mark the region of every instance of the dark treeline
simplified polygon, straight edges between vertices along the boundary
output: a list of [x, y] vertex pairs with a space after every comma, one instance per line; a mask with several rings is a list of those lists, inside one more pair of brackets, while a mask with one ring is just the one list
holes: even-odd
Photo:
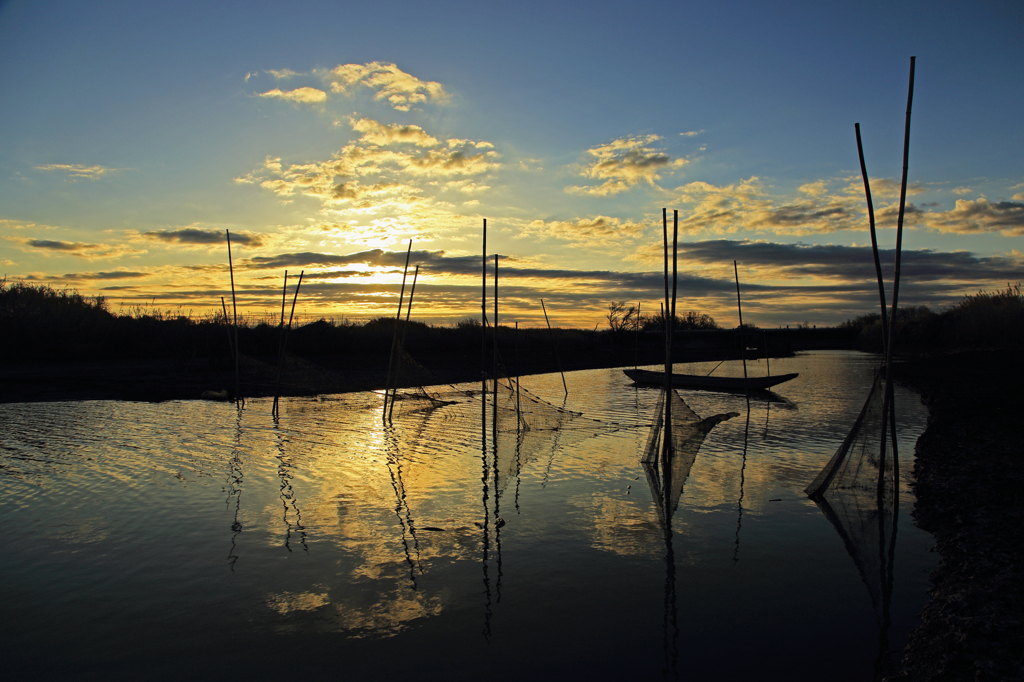
[[[73, 290], [0, 281], [0, 352], [5, 360], [71, 361], [158, 358], [221, 361], [231, 358], [228, 330], [222, 313], [197, 317], [185, 312], [137, 305], [112, 313], [103, 297], [86, 297]], [[1019, 284], [998, 292], [969, 295], [948, 309], [937, 313], [922, 306], [902, 307], [897, 314], [897, 348], [902, 353], [1019, 346], [1024, 340], [1024, 297]], [[659, 311], [638, 318], [636, 308], [612, 302], [607, 316], [608, 326], [601, 330], [498, 327], [498, 342], [504, 364], [512, 371], [516, 347], [524, 361], [542, 356], [554, 363], [560, 350], [569, 369], [576, 354], [604, 354], [611, 361], [651, 363], [662, 360], [664, 319]], [[295, 355], [315, 357], [388, 354], [395, 327], [395, 319], [381, 317], [361, 324], [321, 319], [293, 329], [288, 337], [288, 350]], [[854, 318], [835, 328], [779, 330], [744, 326], [746, 346], [782, 352], [823, 347], [882, 350], [880, 315], [870, 314]], [[462, 357], [479, 367], [481, 323], [468, 318], [455, 325], [435, 326], [413, 321], [400, 324], [406, 347], [413, 355]], [[738, 346], [736, 329], [721, 329], [710, 316], [692, 310], [677, 315], [677, 346], [686, 361], [687, 350], [735, 350]], [[239, 347], [245, 356], [276, 357], [282, 335], [276, 320], [244, 318], [239, 325]]]
[[[987, 348], [1019, 348], [1024, 341], [1024, 297], [1019, 283], [997, 292], [981, 291], [977, 294], [964, 296], [959, 302], [943, 311], [935, 312], [924, 306], [906, 306], [898, 309], [896, 319], [896, 339], [895, 348], [898, 353], [920, 353]], [[858, 348], [881, 352], [883, 343], [881, 317], [877, 312], [849, 320], [840, 327], [856, 334]]]

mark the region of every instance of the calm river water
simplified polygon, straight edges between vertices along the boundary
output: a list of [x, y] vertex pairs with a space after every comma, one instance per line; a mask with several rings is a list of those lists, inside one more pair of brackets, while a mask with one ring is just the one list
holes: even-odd
[[[914, 446], [928, 415], [915, 394], [896, 388], [902, 483], [892, 596], [887, 627], [842, 539], [820, 508], [802, 492], [841, 443], [867, 396], [877, 358], [859, 353], [824, 352], [771, 361], [771, 374], [801, 373], [775, 390], [781, 401], [746, 401], [742, 395], [679, 391], [698, 416], [739, 411], [708, 433], [684, 488], [667, 543], [640, 461], [659, 391], [634, 387], [619, 369], [567, 373], [568, 398], [558, 374], [523, 378], [522, 387], [574, 415], [546, 409], [550, 421], [520, 437], [504, 428], [482, 440], [480, 397], [443, 389], [456, 403], [417, 413], [406, 400], [396, 408], [392, 427], [382, 427], [380, 394], [366, 393], [284, 400], [277, 421], [267, 400], [250, 400], [240, 411], [233, 404], [88, 402], [0, 405], [0, 517], [4, 540], [0, 563], [0, 643], [5, 668], [23, 677], [138, 678], [232, 675], [413, 679], [516, 679], [570, 677], [613, 679], [793, 679], [819, 675], [832, 679], [871, 680], [881, 647], [900, 648], [926, 601], [927, 573], [936, 565], [930, 536], [912, 526], [910, 478]], [[740, 374], [740, 363], [725, 363], [715, 374]], [[677, 371], [708, 372], [710, 365], [677, 365]]]

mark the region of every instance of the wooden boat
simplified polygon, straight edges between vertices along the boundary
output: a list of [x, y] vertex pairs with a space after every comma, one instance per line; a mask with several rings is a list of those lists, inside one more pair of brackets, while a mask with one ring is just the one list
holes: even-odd
[[[672, 387], [703, 390], [740, 391], [749, 390], [764, 390], [797, 377], [799, 373], [793, 373], [774, 376], [744, 377], [725, 377], [690, 375], [678, 373], [673, 373], [672, 378]], [[663, 386], [665, 382], [665, 372], [636, 369], [623, 369], [624, 373], [637, 384]]]

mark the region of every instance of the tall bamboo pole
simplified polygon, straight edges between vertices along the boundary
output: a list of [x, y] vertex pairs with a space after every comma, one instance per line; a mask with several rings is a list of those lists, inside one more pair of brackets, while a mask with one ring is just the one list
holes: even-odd
[[665, 350], [664, 365], [665, 384], [664, 389], [664, 416], [661, 451], [662, 481], [662, 497], [661, 504], [667, 521], [668, 509], [669, 491], [667, 479], [672, 451], [671, 444], [671, 371], [670, 333], [672, 324], [668, 274], [669, 270], [669, 264], [667, 222], [667, 209], [663, 207], [663, 261], [665, 298], [663, 319], [664, 323], [664, 346]]
[[[900, 201], [898, 217], [892, 304], [890, 310], [889, 340], [886, 349], [886, 381], [883, 405], [883, 416], [888, 415], [893, 403], [892, 366], [900, 277], [902, 234], [905, 209], [909, 159], [909, 146], [916, 57], [912, 56], [910, 62], [910, 69], [904, 143]], [[881, 472], [884, 472], [885, 464], [884, 457], [886, 437], [886, 419], [882, 418], [882, 449]], [[878, 485], [880, 499], [884, 488], [884, 476], [880, 473]], [[898, 485], [898, 465], [894, 460], [894, 485]]]
[[[482, 277], [481, 310], [481, 327], [482, 331], [481, 340], [481, 374], [485, 383], [486, 380], [486, 332], [487, 328], [486, 305], [486, 283], [487, 279], [486, 275], [487, 261], [487, 220], [483, 218], [482, 247]], [[484, 384], [484, 389], [486, 392], [486, 384]]]
[[859, 160], [864, 184], [869, 218], [869, 228], [872, 246], [872, 250], [880, 298], [883, 347], [883, 356], [888, 343], [888, 315], [883, 278], [876, 236], [875, 220], [873, 208], [873, 204], [868, 175], [866, 169], [859, 123], [855, 123], [855, 129]]
[[233, 268], [230, 239], [230, 231], [226, 229], [226, 235], [229, 258], [229, 269], [231, 282], [233, 305], [233, 318], [235, 358], [235, 398], [236, 402], [240, 399], [239, 388], [239, 363], [238, 340], [237, 308], [236, 296], [233, 275]]
[[382, 421], [386, 422], [388, 411], [388, 400], [390, 392], [393, 366], [395, 361], [396, 349], [398, 341], [398, 331], [401, 317], [407, 273], [411, 252], [412, 241], [410, 238], [407, 255], [400, 294], [399, 306], [397, 311], [390, 357], [386, 383]]
[[739, 322], [740, 326], [741, 354], [743, 364], [744, 376], [744, 384], [748, 402], [749, 402], [749, 389], [747, 383], [746, 350], [746, 345], [745, 332], [743, 328], [742, 314], [740, 298], [740, 291], [738, 279], [738, 272], [737, 263], [734, 259], [734, 273], [736, 285]]
[[496, 397], [499, 373], [498, 372], [498, 276], [499, 256], [495, 252], [494, 257], [494, 308], [493, 343], [492, 353], [493, 357], [493, 389]]
[[674, 209], [673, 236], [673, 255], [672, 286], [672, 334], [674, 338], [676, 318], [677, 284], [677, 257], [678, 235], [678, 210]]
[[402, 338], [398, 348], [399, 357], [395, 369], [395, 377], [394, 386], [391, 392], [390, 406], [388, 410], [388, 421], [391, 421], [395, 399], [397, 395], [397, 391], [400, 381], [401, 354], [404, 350], [405, 344], [405, 340], [408, 330], [415, 289], [418, 277], [418, 271], [420, 266], [417, 263], [414, 273], [414, 277], [412, 285], [408, 304], [406, 317], [402, 332]]
[[481, 305], [481, 401], [482, 447], [484, 455], [485, 499], [485, 544], [486, 542], [486, 524], [487, 520], [486, 507], [486, 476], [487, 472], [486, 457], [487, 436], [486, 429], [487, 384], [486, 361], [486, 337], [487, 331], [486, 302], [487, 232], [487, 220], [483, 218], [482, 239], [482, 282]]

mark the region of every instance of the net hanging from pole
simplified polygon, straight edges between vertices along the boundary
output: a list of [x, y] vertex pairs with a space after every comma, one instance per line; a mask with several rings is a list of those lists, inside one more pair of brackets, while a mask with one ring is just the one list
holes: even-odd
[[[664, 527], [678, 506], [682, 491], [699, 451], [708, 433], [720, 422], [738, 416], [738, 412], [718, 414], [702, 419], [685, 403], [676, 390], [667, 390], [662, 388], [655, 411], [655, 417], [642, 455], [641, 462], [659, 512], [659, 517]], [[671, 406], [667, 438], [666, 433], [666, 399], [671, 401]]]
[[888, 418], [883, 413], [885, 386], [881, 373], [877, 372], [869, 395], [851, 430], [828, 463], [805, 491], [819, 506], [835, 528], [856, 565], [869, 592], [880, 624], [888, 619], [888, 605], [892, 588], [892, 569], [898, 507], [898, 453], [895, 449], [894, 413], [891, 409]]

